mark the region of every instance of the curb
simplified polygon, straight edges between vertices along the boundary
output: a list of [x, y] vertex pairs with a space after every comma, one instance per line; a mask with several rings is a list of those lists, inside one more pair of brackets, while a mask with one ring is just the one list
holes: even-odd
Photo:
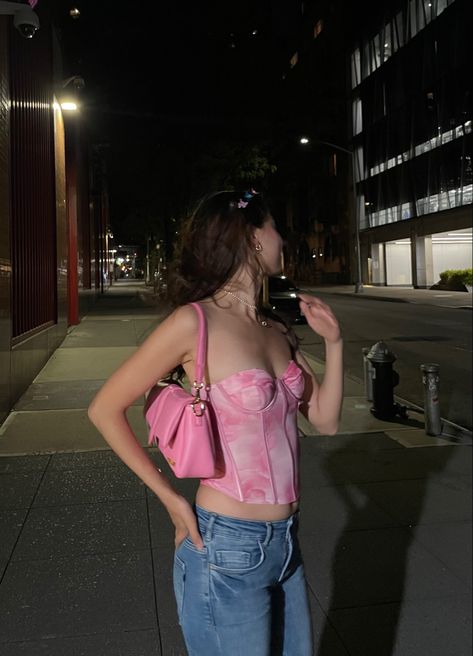
[[362, 293], [346, 292], [331, 291], [328, 289], [321, 288], [305, 289], [302, 287], [298, 288], [304, 293], [312, 294], [315, 293], [323, 293], [334, 296], [342, 296], [350, 298], [354, 298], [373, 301], [381, 301], [399, 303], [411, 303], [412, 301], [404, 298], [400, 298], [388, 296], [374, 296], [367, 294]]

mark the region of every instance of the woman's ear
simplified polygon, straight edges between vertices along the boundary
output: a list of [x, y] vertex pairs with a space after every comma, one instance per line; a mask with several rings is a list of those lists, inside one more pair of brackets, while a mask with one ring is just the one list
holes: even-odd
[[261, 232], [262, 232], [260, 228], [255, 228], [252, 235], [252, 244], [254, 248], [255, 251], [260, 252], [261, 252], [262, 248], [261, 239]]

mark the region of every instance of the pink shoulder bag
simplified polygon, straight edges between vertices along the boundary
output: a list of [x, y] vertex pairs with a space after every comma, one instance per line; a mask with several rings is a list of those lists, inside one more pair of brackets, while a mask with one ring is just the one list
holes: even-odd
[[212, 412], [206, 393], [205, 398], [201, 398], [201, 391], [205, 390], [204, 373], [207, 350], [207, 332], [205, 314], [198, 303], [190, 303], [197, 312], [199, 319], [199, 330], [195, 377], [191, 394], [187, 392], [176, 382], [154, 386], [148, 396], [145, 406], [145, 416], [149, 429], [149, 445], [156, 443], [176, 476], [180, 478], [210, 478], [215, 476], [215, 449]]

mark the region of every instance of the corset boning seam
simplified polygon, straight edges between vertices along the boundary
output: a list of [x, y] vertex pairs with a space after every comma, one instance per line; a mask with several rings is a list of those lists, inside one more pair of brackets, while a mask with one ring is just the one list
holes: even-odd
[[[221, 421], [219, 411], [213, 406], [215, 415], [217, 420], [220, 446], [224, 454], [224, 462], [225, 470], [223, 478], [229, 475], [227, 463], [231, 462], [231, 472], [234, 483], [238, 491], [239, 499], [243, 501], [244, 497], [241, 485], [239, 474], [230, 448], [227, 441], [225, 431]], [[222, 479], [217, 478], [203, 479], [205, 480], [218, 482]], [[212, 403], [211, 395], [210, 397], [210, 402]]]
[[273, 471], [272, 470], [271, 460], [269, 452], [267, 436], [266, 431], [266, 426], [265, 415], [262, 413], [260, 413], [261, 430], [262, 430], [264, 441], [264, 446], [267, 465], [268, 469], [269, 479], [271, 487], [273, 499], [273, 503], [278, 503], [278, 501], [275, 488]]

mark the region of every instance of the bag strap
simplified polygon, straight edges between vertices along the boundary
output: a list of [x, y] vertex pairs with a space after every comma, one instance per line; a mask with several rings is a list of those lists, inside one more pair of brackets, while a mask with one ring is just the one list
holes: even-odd
[[204, 382], [204, 375], [207, 353], [207, 329], [206, 318], [203, 310], [199, 303], [193, 302], [188, 305], [192, 305], [196, 311], [199, 319], [199, 327], [198, 342], [196, 358], [195, 378], [198, 385], [205, 383]]

